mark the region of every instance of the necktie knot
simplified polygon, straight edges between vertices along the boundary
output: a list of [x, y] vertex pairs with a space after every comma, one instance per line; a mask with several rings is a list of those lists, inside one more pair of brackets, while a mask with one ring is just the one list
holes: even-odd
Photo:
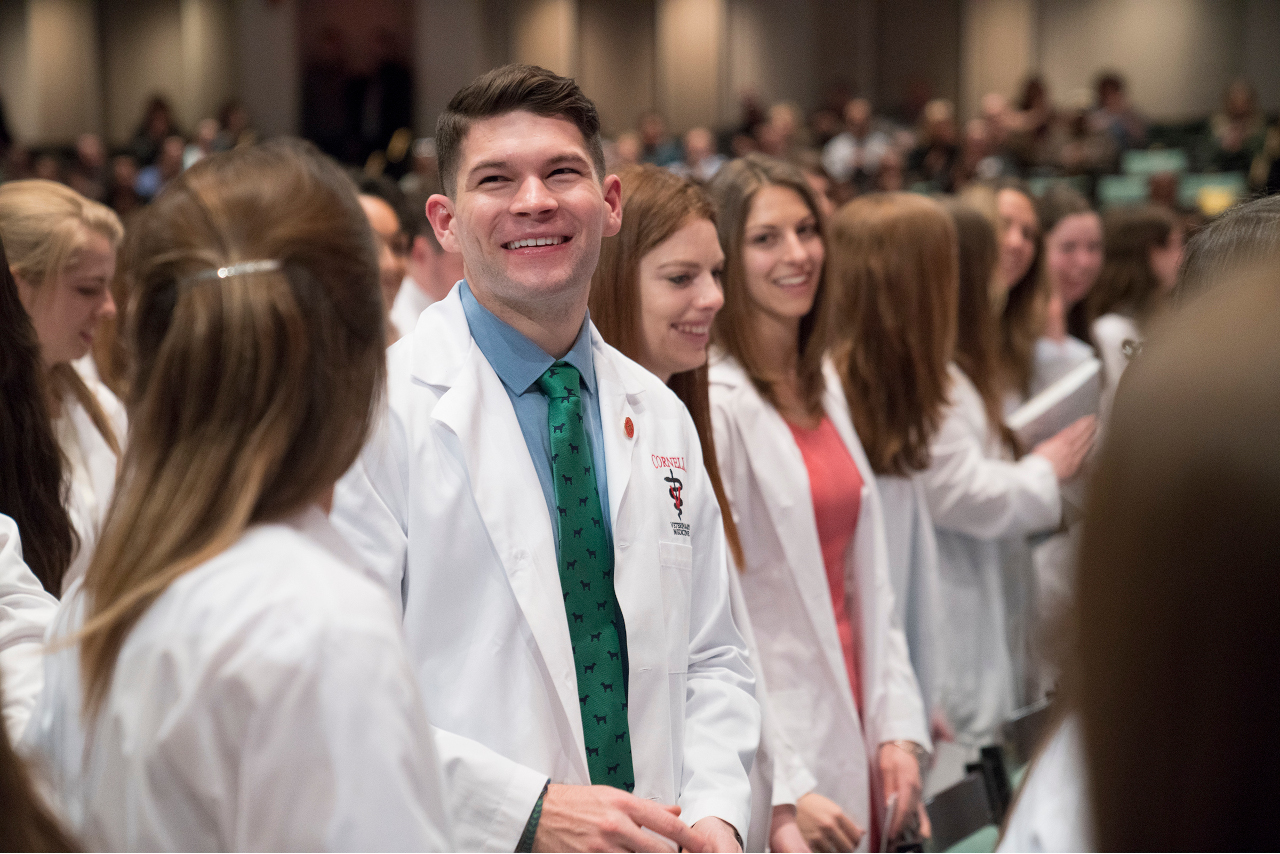
[[565, 361], [557, 361], [541, 375], [537, 381], [537, 385], [542, 393], [551, 400], [561, 400], [566, 401], [577, 396], [580, 386], [580, 373], [575, 367]]

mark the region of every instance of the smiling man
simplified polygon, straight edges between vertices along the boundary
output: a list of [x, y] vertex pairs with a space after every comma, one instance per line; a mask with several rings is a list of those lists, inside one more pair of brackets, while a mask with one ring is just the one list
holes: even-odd
[[660, 381], [604, 343], [587, 317], [587, 298], [602, 236], [616, 234], [621, 222], [620, 181], [604, 173], [597, 112], [573, 81], [532, 66], [507, 66], [485, 74], [456, 95], [437, 125], [437, 143], [444, 194], [430, 197], [426, 212], [444, 249], [463, 255], [465, 277], [446, 299], [427, 308], [413, 333], [388, 350], [388, 415], [336, 493], [333, 518], [402, 605], [405, 631], [437, 733], [461, 846], [473, 850], [738, 850], [749, 812], [749, 770], [761, 727], [744, 646], [729, 614], [724, 532], [693, 423], [678, 399]]

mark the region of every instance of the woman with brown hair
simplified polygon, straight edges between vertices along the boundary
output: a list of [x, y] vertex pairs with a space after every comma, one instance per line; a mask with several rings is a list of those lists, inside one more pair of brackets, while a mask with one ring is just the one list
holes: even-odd
[[[38, 342], [9, 270], [4, 249], [0, 244], [0, 408], [0, 680], [4, 688], [3, 721], [13, 738], [21, 734], [43, 684], [43, 636], [58, 604], [51, 591], [61, 590], [61, 577], [71, 559], [77, 538], [62, 500], [64, 488], [61, 456], [49, 421]], [[25, 552], [18, 532], [27, 531]]]
[[[589, 306], [592, 321], [604, 339], [666, 382], [688, 409], [702, 444], [704, 461], [722, 512], [731, 561], [730, 596], [735, 620], [756, 660], [758, 653], [736, 570], [744, 564], [741, 542], [721, 480], [712, 431], [706, 361], [712, 321], [724, 303], [721, 282], [724, 260], [715, 228], [715, 210], [704, 189], [662, 168], [646, 164], [626, 167], [618, 173], [622, 182], [623, 224], [619, 234], [603, 239], [600, 258], [593, 278]], [[744, 850], [808, 851], [796, 825], [795, 799], [814, 788], [814, 780], [772, 719], [765, 678], [757, 666], [756, 697], [762, 708], [763, 733], [752, 771], [752, 819]]]
[[972, 184], [960, 194], [961, 200], [986, 216], [995, 231], [998, 253], [991, 283], [991, 309], [998, 320], [996, 331], [998, 379], [1006, 413], [1015, 410], [1031, 393], [1036, 343], [1043, 331], [1049, 294], [1042, 272], [1043, 236], [1035, 205], [1025, 185], [1016, 180], [1004, 180], [993, 184]]
[[1144, 329], [1176, 284], [1183, 246], [1182, 230], [1172, 214], [1162, 208], [1144, 206], [1111, 210], [1104, 219], [1105, 259], [1096, 286], [1088, 298], [1087, 309], [1092, 339], [1103, 362], [1105, 377], [1104, 400], [1109, 402], [1128, 362], [1124, 342], [1141, 343]]
[[1090, 345], [1086, 301], [1097, 280], [1103, 259], [1103, 240], [1101, 219], [1079, 192], [1064, 183], [1050, 186], [1037, 201], [1037, 212], [1044, 235], [1044, 273], [1048, 293], [1043, 334], [1036, 342], [1029, 395], [1033, 397], [1093, 355]]
[[[918, 194], [892, 193], [863, 196], [843, 207], [831, 223], [828, 244], [828, 278], [836, 298], [834, 362], [842, 380], [853, 423], [874, 472], [884, 510], [890, 577], [893, 583], [896, 622], [904, 627], [912, 662], [929, 712], [939, 712], [937, 625], [940, 615], [937, 544], [921, 481], [914, 475], [927, 469], [930, 459], [929, 443], [940, 428], [951, 382], [948, 372], [955, 341], [957, 294], [956, 236], [953, 223], [938, 203]], [[934, 716], [934, 736], [947, 732], [943, 715]]]
[[[23, 180], [0, 185], [0, 238], [4, 243], [21, 303], [28, 313], [38, 341], [46, 410], [68, 469], [69, 487], [64, 500], [79, 542], [69, 565], [41, 576], [51, 593], [58, 596], [86, 569], [113, 491], [120, 452], [126, 429], [124, 409], [112, 393], [97, 380], [84, 380], [71, 364], [89, 353], [100, 318], [115, 316], [115, 308], [108, 286], [114, 274], [117, 248], [124, 234], [119, 219], [111, 210], [58, 183], [41, 180]], [[36, 539], [24, 524], [24, 533], [30, 543]], [[50, 541], [64, 542], [59, 534], [50, 533]]]
[[56, 650], [46, 664], [46, 687], [24, 739], [40, 758], [76, 832], [92, 847], [107, 849], [452, 849], [434, 746], [392, 601], [358, 566], [327, 518], [334, 483], [355, 458], [375, 417], [384, 370], [383, 319], [371, 233], [346, 176], [307, 144], [278, 142], [208, 157], [174, 180], [144, 214], [128, 246], [131, 441], [124, 457], [117, 494], [82, 586], [73, 587], [53, 629]]
[[924, 710], [901, 628], [894, 620], [882, 510], [874, 476], [852, 424], [838, 374], [825, 358], [831, 313], [823, 276], [825, 252], [819, 208], [803, 175], [794, 166], [755, 154], [724, 166], [712, 182], [721, 245], [725, 253], [724, 308], [715, 319], [710, 395], [720, 469], [743, 547], [742, 583], [779, 725], [817, 781], [815, 790], [797, 800], [798, 823], [809, 845], [817, 850], [850, 850], [884, 836], [894, 839], [919, 816], [920, 762], [930, 746]]
[[921, 479], [938, 540], [941, 598], [946, 603], [943, 622], [942, 705], [960, 743], [975, 749], [991, 742], [1020, 699], [1014, 660], [1021, 661], [1026, 602], [1006, 602], [1006, 580], [1014, 590], [1026, 589], [1031, 569], [1025, 536], [1055, 529], [1062, 519], [1060, 482], [1074, 475], [1092, 442], [1093, 418], [1082, 419], [1016, 461], [1010, 436], [999, 416], [999, 390], [993, 377], [996, 346], [990, 335], [991, 280], [998, 256], [994, 232], [982, 214], [957, 203], [949, 208], [957, 227], [959, 276], [956, 363], [951, 366], [948, 404], [929, 448], [928, 467]]

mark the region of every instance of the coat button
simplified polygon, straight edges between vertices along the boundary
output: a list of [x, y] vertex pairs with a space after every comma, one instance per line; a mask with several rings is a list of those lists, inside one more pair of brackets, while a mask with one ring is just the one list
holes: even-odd
[[624, 422], [624, 428], [627, 438], [630, 439], [634, 437], [634, 425], [631, 418], [627, 417]]

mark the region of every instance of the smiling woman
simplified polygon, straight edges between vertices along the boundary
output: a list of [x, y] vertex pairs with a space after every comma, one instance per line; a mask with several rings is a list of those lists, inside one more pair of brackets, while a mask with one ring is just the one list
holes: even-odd
[[18, 294], [36, 332], [48, 406], [57, 440], [70, 468], [70, 487], [65, 501], [81, 545], [64, 577], [45, 579], [55, 596], [85, 570], [113, 489], [125, 418], [123, 406], [97, 379], [84, 380], [70, 364], [89, 352], [100, 319], [116, 314], [108, 285], [115, 273], [116, 251], [124, 232], [119, 220], [110, 209], [52, 181], [28, 180], [0, 185], [0, 236], [7, 250]]
[[[819, 208], [802, 173], [783, 161], [752, 155], [724, 166], [713, 181], [721, 243], [726, 254], [725, 307], [715, 321], [715, 338], [722, 352], [712, 357], [710, 394], [719, 464], [743, 545], [742, 588], [758, 640], [760, 667], [773, 693], [779, 732], [795, 748], [809, 779], [793, 791], [798, 828], [814, 850], [852, 851], [868, 833], [873, 851], [880, 836], [896, 839], [913, 826], [928, 835], [927, 822], [921, 822], [919, 757], [929, 743], [924, 710], [901, 627], [894, 618], [882, 508], [873, 472], [854, 429], [839, 377], [825, 357], [830, 311], [823, 270], [826, 255]], [[896, 798], [898, 809], [890, 815], [888, 797]]]

